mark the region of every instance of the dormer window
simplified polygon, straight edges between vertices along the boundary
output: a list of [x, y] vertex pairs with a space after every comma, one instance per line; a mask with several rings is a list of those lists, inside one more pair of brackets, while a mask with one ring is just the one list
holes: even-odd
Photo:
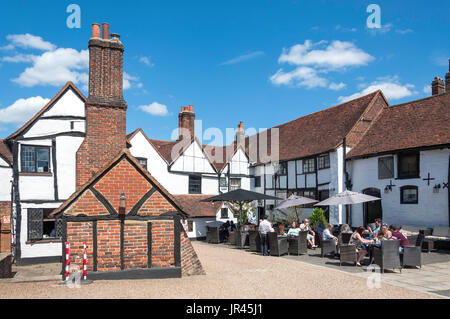
[[44, 146], [38, 146], [22, 145], [21, 150], [21, 172], [32, 173], [50, 173], [50, 147]]

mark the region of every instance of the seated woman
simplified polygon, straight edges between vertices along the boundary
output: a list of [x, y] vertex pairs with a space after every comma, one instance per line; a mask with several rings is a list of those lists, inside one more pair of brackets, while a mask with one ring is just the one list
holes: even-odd
[[391, 230], [390, 232], [387, 224], [383, 224], [380, 229], [374, 235], [375, 238], [379, 240], [383, 240], [390, 239], [392, 236]]
[[358, 227], [351, 237], [350, 243], [355, 245], [357, 249], [359, 256], [357, 260], [357, 266], [361, 266], [361, 261], [367, 254], [368, 253], [366, 245], [374, 242], [372, 241], [374, 240], [368, 240], [362, 237], [365, 230], [365, 228], [363, 227]]
[[338, 238], [333, 235], [332, 234], [332, 230], [334, 226], [333, 224], [328, 224], [324, 230], [322, 234], [322, 238], [323, 240], [327, 240], [334, 239], [336, 246], [338, 242]]
[[298, 235], [300, 231], [300, 227], [299, 229], [298, 225], [296, 221], [293, 221], [291, 227], [288, 232], [287, 235], [292, 236], [298, 236]]

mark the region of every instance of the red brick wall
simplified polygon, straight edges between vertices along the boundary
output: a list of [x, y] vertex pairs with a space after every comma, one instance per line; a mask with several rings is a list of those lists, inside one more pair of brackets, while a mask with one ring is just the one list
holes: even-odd
[[110, 215], [106, 209], [98, 200], [89, 189], [84, 192], [76, 202], [66, 211], [66, 215], [71, 215], [75, 216], [79, 214], [84, 214], [90, 216]]
[[158, 192], [156, 192], [152, 194], [152, 195], [141, 207], [137, 214], [140, 216], [158, 216], [166, 212], [173, 212], [177, 210]]
[[[124, 190], [127, 200], [127, 213], [131, 208], [152, 186], [128, 161], [125, 157], [107, 172], [94, 186], [118, 210], [120, 194]], [[97, 220], [97, 271], [105, 271], [120, 270], [120, 220]], [[125, 220], [124, 231], [124, 265], [126, 269], [135, 268], [147, 268], [148, 263], [147, 252], [147, 221]], [[174, 241], [174, 220], [152, 220], [152, 267], [171, 267], [175, 266]], [[71, 262], [82, 265], [83, 242], [86, 241], [88, 246], [88, 260], [87, 267], [88, 271], [93, 271], [93, 227], [93, 222], [69, 222], [67, 226], [67, 238], [71, 245]], [[75, 216], [81, 214], [92, 216], [104, 215], [106, 211], [105, 207], [95, 197], [90, 190], [86, 190], [63, 214]], [[180, 224], [180, 234], [182, 275], [202, 274], [203, 270], [200, 262], [182, 226]], [[177, 210], [161, 194], [158, 189], [144, 204], [137, 213], [140, 216], [157, 216], [167, 212]]]
[[122, 160], [114, 167], [100, 180], [94, 186], [113, 206], [118, 211], [120, 203], [120, 196], [123, 189], [126, 197], [126, 212], [128, 213], [133, 207], [152, 187], [152, 186], [127, 160]]
[[126, 109], [118, 108], [106, 108], [102, 106], [97, 106], [86, 104], [86, 136], [82, 144], [76, 154], [76, 164], [77, 187], [86, 183], [93, 175], [96, 172], [102, 168], [118, 154], [122, 149], [126, 147]]
[[97, 271], [105, 271], [120, 270], [120, 221], [116, 220], [108, 221], [102, 220], [97, 221]]
[[[11, 213], [11, 202], [9, 201], [0, 201], [0, 216], [1, 230], [6, 231], [10, 231], [11, 227], [10, 223], [7, 224], [3, 223], [4, 216], [5, 217], [9, 219], [10, 219]], [[4, 233], [0, 232], [0, 253], [10, 253], [11, 251], [11, 236], [10, 232], [8, 233]]]
[[152, 227], [152, 267], [172, 267], [175, 265], [174, 254], [174, 235], [173, 220], [154, 220]]
[[70, 263], [79, 265], [81, 271], [83, 268], [83, 256], [84, 248], [83, 243], [86, 242], [87, 246], [87, 270], [92, 272], [93, 268], [93, 245], [92, 241], [93, 235], [93, 222], [67, 222], [67, 240], [70, 244]]
[[147, 232], [147, 221], [136, 221], [126, 220], [124, 228], [124, 263], [125, 269], [134, 268], [147, 268], [148, 264], [147, 247], [148, 247]]
[[203, 269], [202, 265], [189, 239], [187, 234], [181, 226], [181, 235], [180, 233], [181, 241], [181, 260], [182, 274], [183, 276], [190, 275], [204, 275], [205, 273]]

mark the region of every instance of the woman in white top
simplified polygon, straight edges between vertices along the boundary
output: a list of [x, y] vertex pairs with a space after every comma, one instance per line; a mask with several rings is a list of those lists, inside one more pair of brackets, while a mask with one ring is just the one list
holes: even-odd
[[333, 239], [333, 241], [334, 239], [336, 246], [338, 242], [338, 238], [333, 235], [332, 236], [331, 230], [333, 229], [333, 225], [332, 224], [328, 224], [324, 230], [323, 233], [323, 240], [326, 240]]

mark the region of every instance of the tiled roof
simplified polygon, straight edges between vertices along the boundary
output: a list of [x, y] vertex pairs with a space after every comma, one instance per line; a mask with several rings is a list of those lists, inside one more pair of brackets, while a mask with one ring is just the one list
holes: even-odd
[[3, 139], [2, 141], [0, 138], [0, 157], [2, 158], [10, 164], [12, 164], [13, 160], [11, 152], [9, 148], [5, 143]]
[[[343, 139], [349, 132], [369, 105], [382, 91], [377, 91], [367, 95], [321, 111], [304, 116], [283, 124], [273, 127], [279, 129], [279, 160], [283, 161], [315, 155], [329, 151], [335, 148], [342, 143]], [[259, 143], [259, 139], [262, 133], [246, 138], [246, 150], [250, 157], [252, 162], [261, 163], [265, 161], [260, 158], [252, 158], [252, 153], [248, 150], [249, 139], [255, 138]], [[273, 128], [266, 130], [267, 134], [268, 154], [270, 154], [271, 146], [271, 133]]]
[[185, 213], [186, 213], [191, 217], [215, 217], [218, 211], [222, 206], [224, 202], [202, 202], [200, 201], [213, 196], [211, 195], [173, 195]]
[[382, 114], [357, 145], [347, 154], [347, 158], [374, 155], [380, 153], [399, 150], [450, 144], [450, 93], [442, 94], [394, 106], [384, 109]]
[[15, 132], [6, 138], [6, 140], [12, 139], [13, 138], [21, 134], [30, 126], [46, 111], [51, 108], [52, 105], [70, 88], [85, 102], [86, 98], [73, 83], [69, 81], [64, 86], [55, 96], [52, 100], [51, 100], [31, 119]]

